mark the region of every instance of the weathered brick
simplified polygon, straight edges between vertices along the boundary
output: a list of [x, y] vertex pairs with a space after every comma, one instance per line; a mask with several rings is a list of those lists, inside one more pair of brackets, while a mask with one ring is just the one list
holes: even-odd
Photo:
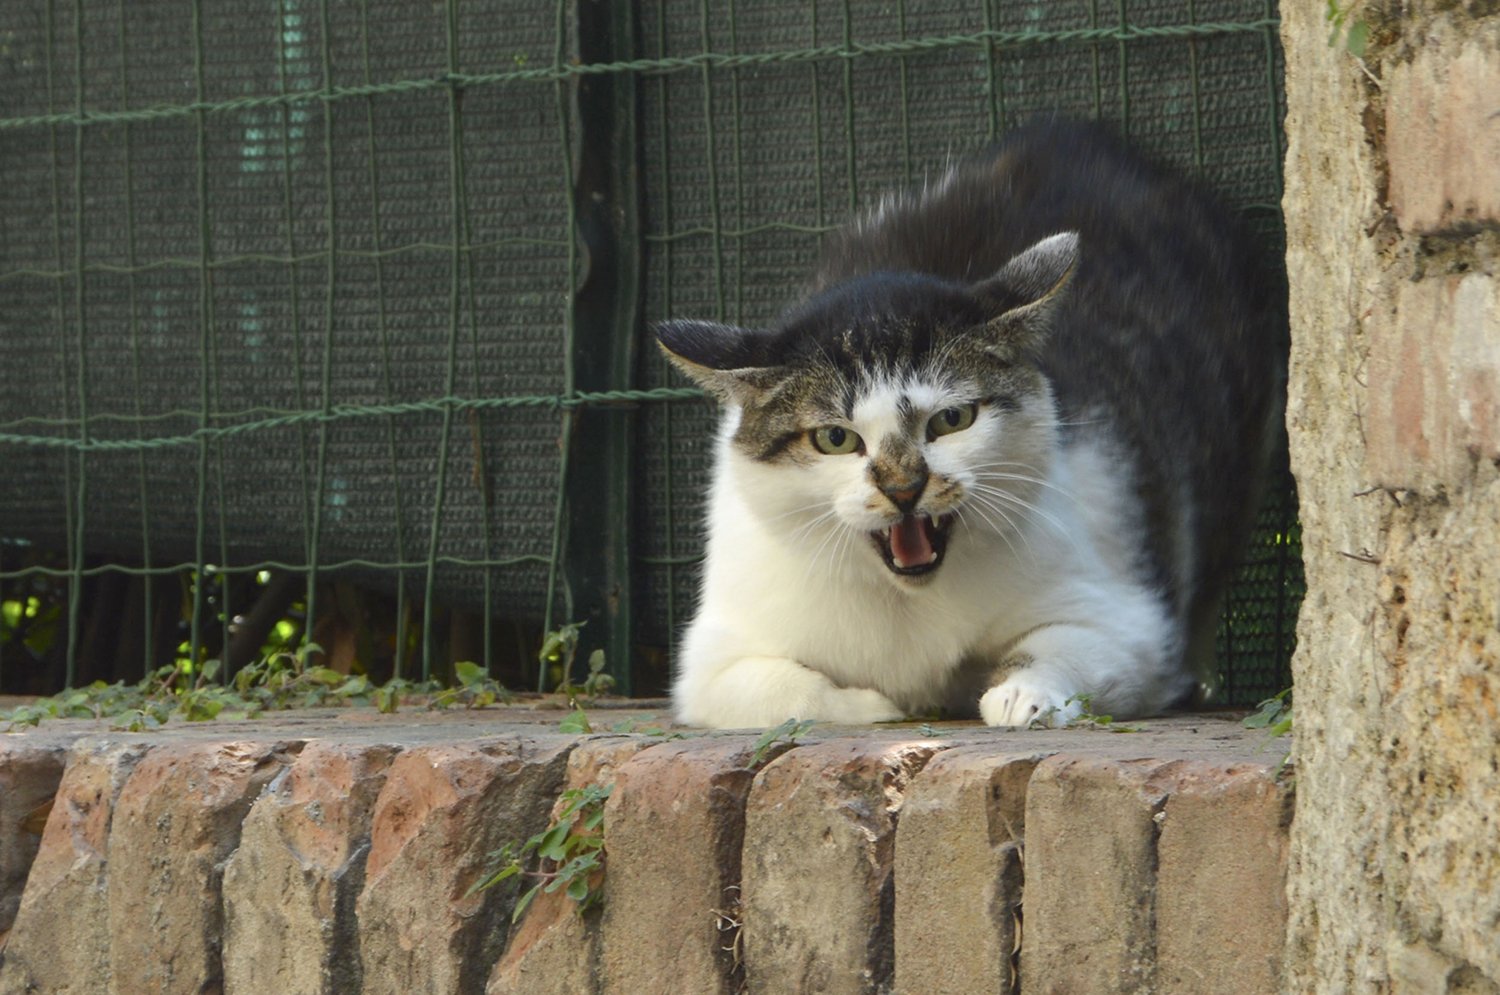
[[1291, 794], [1265, 765], [1225, 765], [1190, 762], [1177, 769], [1173, 792], [1167, 800], [1159, 838], [1156, 907], [1158, 992], [1191, 995], [1206, 992], [1252, 995], [1279, 990], [1287, 919], [1285, 888]]
[[45, 823], [64, 771], [66, 749], [55, 744], [38, 745], [19, 738], [12, 741], [0, 740], [0, 937], [12, 926], [31, 864], [37, 853]]
[[1024, 929], [1020, 972], [1023, 993], [1089, 993], [1093, 995], [1154, 991], [1156, 981], [1156, 941], [1155, 928], [1157, 814], [1163, 811], [1178, 763], [1126, 761], [1059, 755], [1040, 762], [1028, 786], [1026, 812]]
[[1390, 487], [1420, 489], [1435, 481], [1455, 485], [1468, 479], [1474, 459], [1490, 460], [1500, 457], [1500, 280], [1477, 271], [1462, 275], [1401, 282], [1395, 292], [1395, 313], [1370, 326], [1364, 435], [1368, 458], [1377, 482]]
[[755, 778], [747, 805], [742, 875], [743, 953], [750, 991], [864, 993], [888, 987], [892, 979], [894, 890], [892, 872], [896, 818], [911, 780], [936, 750], [933, 743], [849, 738], [795, 748], [771, 763]]
[[354, 905], [362, 885], [374, 803], [396, 749], [388, 746], [352, 745], [316, 741], [309, 745], [255, 803], [243, 825], [239, 847], [226, 865], [223, 882], [224, 918], [223, 962], [226, 992], [335, 995], [360, 990], [360, 963]]
[[223, 863], [237, 846], [243, 819], [257, 796], [290, 760], [286, 744], [234, 741], [214, 743], [179, 743], [157, 747], [138, 763], [119, 793], [109, 834], [109, 952], [115, 992], [200, 993], [222, 987], [220, 949], [222, 929], [221, 879]]
[[576, 739], [545, 734], [411, 748], [393, 760], [374, 810], [364, 889], [357, 903], [365, 993], [464, 993], [481, 991], [505, 944], [518, 883], [514, 878], [492, 889], [467, 895], [471, 885], [488, 872], [490, 852], [507, 843], [519, 843], [545, 828], [549, 812], [564, 778], [567, 756]]
[[107, 869], [111, 826], [119, 792], [149, 747], [133, 742], [82, 741], [72, 748], [5, 947], [0, 974], [0, 992], [47, 992], [62, 995], [92, 995], [112, 991]]
[[1493, 33], [1461, 36], [1438, 25], [1414, 50], [1411, 61], [1393, 64], [1385, 80], [1385, 133], [1391, 203], [1404, 230], [1423, 233], [1500, 221], [1500, 119], [1495, 118], [1495, 95], [1500, 92], [1500, 48]]
[[1027, 784], [1041, 755], [1001, 751], [987, 746], [955, 748], [936, 755], [912, 781], [901, 809], [895, 841], [895, 990], [910, 995], [939, 992], [1012, 992], [1012, 959], [1018, 941], [1017, 918], [1021, 895], [1021, 857]]
[[734, 993], [738, 990], [733, 947], [735, 910], [738, 904], [746, 800], [754, 774], [750, 766], [753, 743], [745, 738], [691, 740], [661, 744], [641, 753], [622, 768], [606, 811], [609, 856], [605, 885], [603, 968], [603, 992], [622, 995], [644, 992]]
[[[486, 995], [591, 995], [599, 990], [600, 923], [598, 914], [578, 915], [576, 904], [562, 891], [538, 893], [513, 931], [504, 954], [491, 973], [486, 988]], [[583, 741], [569, 754], [563, 792], [595, 785], [614, 785], [619, 767], [651, 743], [640, 739], [600, 738]], [[566, 803], [560, 795], [550, 814], [555, 821]], [[612, 835], [610, 825], [606, 823], [606, 835]], [[608, 856], [611, 867], [615, 858]]]

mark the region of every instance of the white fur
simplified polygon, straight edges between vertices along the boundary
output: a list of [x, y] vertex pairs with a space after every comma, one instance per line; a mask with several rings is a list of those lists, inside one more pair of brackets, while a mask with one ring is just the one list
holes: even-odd
[[[1123, 496], [1130, 492], [1129, 475], [1103, 441], [1058, 447], [1048, 397], [1017, 414], [983, 408], [973, 427], [922, 444], [933, 478], [951, 477], [968, 492], [949, 535], [945, 560], [926, 583], [915, 584], [888, 571], [867, 535], [900, 516], [871, 483], [865, 455], [825, 456], [770, 465], [750, 460], [731, 443], [740, 413], [731, 407], [721, 427], [709, 504], [707, 556], [700, 608], [685, 635], [674, 695], [678, 719], [690, 724], [727, 728], [765, 727], [791, 717], [853, 723], [888, 721], [938, 706], [959, 664], [1028, 661], [982, 695], [978, 710], [989, 725], [1061, 724], [1080, 713], [1079, 695], [1091, 695], [1093, 710], [1123, 716], [1159, 709], [1181, 691], [1174, 626], [1159, 598], [1132, 575], [1139, 527]], [[960, 401], [930, 383], [883, 384], [857, 401], [849, 428], [860, 433], [873, 456], [884, 436], [897, 431], [894, 400], [902, 392], [926, 413]], [[1041, 478], [1041, 486], [984, 479], [986, 467]], [[935, 485], [929, 485], [917, 509], [941, 515]], [[974, 487], [1008, 485], [1028, 508]]]

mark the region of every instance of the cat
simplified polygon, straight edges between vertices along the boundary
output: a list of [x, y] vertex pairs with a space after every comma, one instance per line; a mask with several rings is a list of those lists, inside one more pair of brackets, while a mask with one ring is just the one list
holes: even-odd
[[673, 364], [724, 404], [708, 501], [706, 557], [697, 612], [684, 634], [672, 697], [679, 722], [719, 728], [764, 727], [792, 718], [856, 724], [943, 712], [999, 726], [1065, 725], [1090, 709], [1124, 718], [1154, 714], [1192, 696], [1195, 668], [1211, 658], [1221, 595], [1253, 518], [1280, 408], [1284, 347], [1254, 245], [1229, 213], [1195, 186], [1134, 152], [1102, 125], [1051, 119], [1024, 127], [920, 188], [889, 196], [829, 239], [805, 296], [768, 329], [747, 329], [701, 320], [669, 320], [655, 327], [659, 344]]

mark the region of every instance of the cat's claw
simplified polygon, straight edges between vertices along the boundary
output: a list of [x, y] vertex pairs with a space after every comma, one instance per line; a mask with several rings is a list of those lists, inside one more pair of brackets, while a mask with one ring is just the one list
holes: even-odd
[[980, 699], [980, 714], [985, 723], [991, 726], [1060, 728], [1066, 726], [1083, 714], [1083, 703], [1075, 694], [1051, 681], [1024, 672], [1015, 674], [986, 692]]

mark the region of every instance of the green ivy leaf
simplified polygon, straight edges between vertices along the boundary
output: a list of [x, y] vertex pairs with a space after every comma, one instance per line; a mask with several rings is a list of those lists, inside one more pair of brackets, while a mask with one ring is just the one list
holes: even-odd
[[556, 663], [561, 661], [565, 652], [571, 659], [571, 654], [577, 643], [579, 631], [587, 622], [565, 624], [546, 636], [538, 655], [540, 661], [544, 663]]
[[541, 885], [536, 885], [530, 889], [518, 900], [512, 915], [512, 923], [516, 922], [520, 919], [524, 912], [541, 888]]
[[323, 666], [317, 666], [307, 670], [307, 678], [316, 684], [331, 687], [341, 684], [346, 680], [347, 676], [331, 668]]
[[537, 848], [537, 852], [541, 857], [561, 863], [567, 859], [567, 846], [568, 836], [571, 829], [571, 822], [561, 822], [547, 830]]
[[363, 675], [356, 675], [348, 678], [336, 688], [334, 693], [346, 697], [353, 697], [369, 693], [371, 686], [369, 680]]
[[1369, 31], [1369, 25], [1363, 20], [1357, 20], [1349, 26], [1345, 41], [1346, 51], [1355, 58], [1360, 59], [1364, 57], [1367, 47]]
[[487, 890], [509, 878], [517, 875], [522, 871], [519, 862], [512, 862], [493, 873], [476, 881], [468, 888], [463, 897], [467, 898], [480, 891]]
[[754, 745], [750, 763], [752, 767], [760, 764], [773, 744], [783, 740], [789, 743], [794, 743], [814, 725], [814, 721], [789, 718], [777, 726], [768, 729], [759, 737]]
[[585, 711], [575, 703], [573, 711], [561, 720], [558, 727], [560, 732], [588, 734], [594, 732]]
[[472, 661], [459, 661], [454, 664], [455, 676], [463, 687], [468, 688], [487, 679], [487, 674], [484, 668]]

